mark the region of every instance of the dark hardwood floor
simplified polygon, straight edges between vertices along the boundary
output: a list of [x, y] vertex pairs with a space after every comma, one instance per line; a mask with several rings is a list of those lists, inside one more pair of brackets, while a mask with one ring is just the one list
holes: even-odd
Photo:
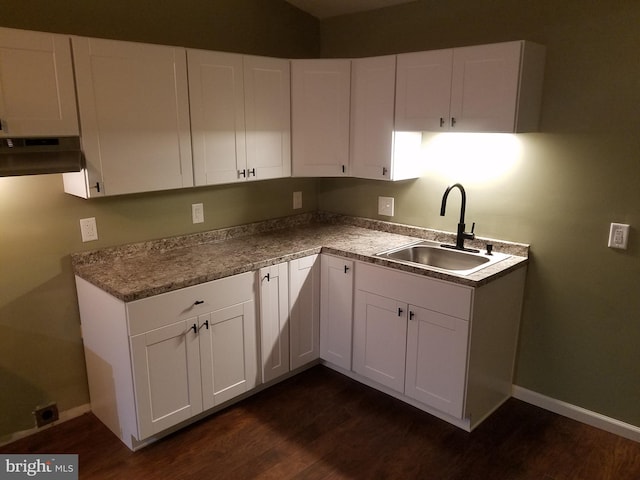
[[640, 480], [640, 444], [562, 417], [514, 399], [510, 400], [472, 433], [462, 431], [425, 413], [325, 368], [318, 366], [159, 441], [136, 453], [131, 452], [90, 413], [0, 448], [0, 453], [79, 453], [79, 472], [82, 479], [291, 479], [353, 479], [498, 480], [502, 479], [551, 480], [584, 479]]

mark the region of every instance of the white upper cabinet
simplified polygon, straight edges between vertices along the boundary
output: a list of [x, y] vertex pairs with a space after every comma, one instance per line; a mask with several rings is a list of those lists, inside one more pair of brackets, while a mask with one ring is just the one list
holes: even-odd
[[449, 118], [453, 49], [428, 51], [402, 54], [397, 56], [397, 62], [395, 122], [397, 129], [401, 131], [437, 131], [448, 125]]
[[326, 59], [308, 60], [291, 60], [292, 92], [292, 176], [345, 176], [349, 174], [349, 138], [351, 61], [344, 59]]
[[354, 177], [384, 180], [402, 180], [419, 176], [420, 171], [418, 155], [421, 143], [421, 132], [399, 132], [395, 127], [394, 121], [395, 103], [396, 55], [388, 56], [357, 59], [352, 61], [351, 110], [351, 172]]
[[290, 77], [288, 60], [189, 49], [187, 53], [189, 77], [189, 94], [193, 148], [194, 176], [196, 185], [224, 184], [248, 180], [259, 180], [290, 176]]
[[65, 175], [65, 191], [84, 197], [133, 193], [172, 189], [193, 186], [193, 180], [186, 59], [185, 50], [181, 48], [89, 38], [72, 37], [83, 148], [87, 164], [86, 172]]
[[43, 136], [77, 136], [79, 132], [70, 45], [68, 36], [49, 33], [0, 28], [0, 137]]
[[287, 177], [291, 175], [291, 122], [290, 99], [290, 60], [262, 57], [244, 56], [245, 112], [247, 164], [247, 179], [254, 180]]
[[189, 95], [190, 107], [195, 185], [206, 185], [236, 182], [240, 179], [246, 179], [246, 158], [245, 135], [243, 65], [242, 55], [199, 50], [188, 50]]
[[396, 125], [399, 130], [449, 131], [464, 132], [517, 132], [536, 131], [538, 122], [541, 99], [545, 54], [545, 47], [530, 42], [515, 41], [509, 42], [451, 49], [404, 54], [398, 56], [398, 94], [396, 100]]

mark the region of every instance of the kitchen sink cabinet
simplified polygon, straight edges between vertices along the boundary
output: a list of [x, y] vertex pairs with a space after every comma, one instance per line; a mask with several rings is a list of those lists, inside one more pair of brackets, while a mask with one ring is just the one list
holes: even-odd
[[358, 262], [356, 266], [353, 343], [353, 370], [360, 379], [463, 428], [471, 430], [511, 395], [511, 385], [524, 283], [525, 269], [520, 269], [478, 288], [467, 287], [386, 268]]
[[258, 383], [258, 371], [254, 290], [254, 273], [250, 272], [127, 303], [121, 301], [82, 279], [76, 276], [92, 410], [131, 450], [138, 448], [160, 433], [253, 389]]
[[402, 54], [398, 55], [396, 110], [396, 129], [401, 130], [417, 130], [437, 132], [524, 132], [537, 130], [540, 106], [545, 55], [545, 47], [531, 42], [516, 41], [502, 43]]
[[186, 62], [186, 54], [184, 48], [72, 36], [73, 53], [83, 149], [87, 164], [84, 172], [64, 174], [65, 191], [84, 198], [173, 189], [193, 186], [193, 175]]
[[57, 34], [13, 29], [0, 27], [0, 137], [51, 136], [75, 136], [79, 134], [75, 89], [69, 37]]
[[353, 297], [354, 261], [349, 259], [323, 254], [321, 258], [320, 333], [320, 357], [324, 360], [347, 370], [351, 370], [352, 364]]
[[352, 59], [350, 151], [351, 171], [353, 177], [383, 180], [404, 180], [420, 176], [419, 154], [422, 138], [421, 132], [409, 131], [398, 131], [394, 122], [396, 78], [396, 55]]
[[260, 285], [260, 313], [262, 364], [263, 381], [268, 382], [273, 380], [314, 361], [319, 358], [320, 270], [318, 255], [312, 255], [260, 269], [258, 273]]
[[292, 157], [292, 176], [328, 177], [348, 176], [350, 172], [349, 161], [349, 139], [351, 67], [351, 61], [347, 59], [297, 59], [291, 61]]
[[187, 55], [195, 185], [212, 185], [290, 176], [290, 115], [289, 111], [290, 93], [289, 64], [287, 60], [202, 50], [188, 49]]

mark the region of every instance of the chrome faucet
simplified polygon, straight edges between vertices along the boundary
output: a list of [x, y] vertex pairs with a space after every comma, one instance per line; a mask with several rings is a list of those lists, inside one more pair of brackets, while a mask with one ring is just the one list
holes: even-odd
[[456, 245], [441, 245], [444, 247], [473, 252], [478, 252], [478, 250], [463, 247], [465, 239], [475, 239], [474, 228], [475, 230], [475, 221], [472, 225], [471, 232], [465, 232], [465, 221], [466, 197], [466, 193], [464, 187], [459, 183], [447, 187], [442, 198], [440, 214], [441, 216], [445, 216], [446, 205], [447, 199], [450, 192], [453, 188], [458, 188], [461, 193], [462, 199], [461, 203], [460, 218], [457, 228]]

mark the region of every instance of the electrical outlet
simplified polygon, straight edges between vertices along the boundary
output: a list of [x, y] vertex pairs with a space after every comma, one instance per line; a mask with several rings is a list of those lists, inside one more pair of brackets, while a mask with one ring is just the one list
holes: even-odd
[[394, 197], [378, 197], [378, 214], [388, 216], [394, 216]]
[[611, 223], [609, 236], [608, 247], [612, 248], [623, 249], [627, 249], [628, 242], [629, 230], [630, 226], [626, 224]]
[[96, 222], [95, 217], [80, 219], [80, 224], [82, 240], [84, 242], [98, 240], [98, 236]]
[[193, 224], [202, 223], [204, 222], [204, 210], [202, 202], [197, 204], [192, 204], [192, 220]]
[[293, 192], [293, 209], [298, 209], [302, 208], [302, 192], [300, 191], [295, 191], [297, 192]]

